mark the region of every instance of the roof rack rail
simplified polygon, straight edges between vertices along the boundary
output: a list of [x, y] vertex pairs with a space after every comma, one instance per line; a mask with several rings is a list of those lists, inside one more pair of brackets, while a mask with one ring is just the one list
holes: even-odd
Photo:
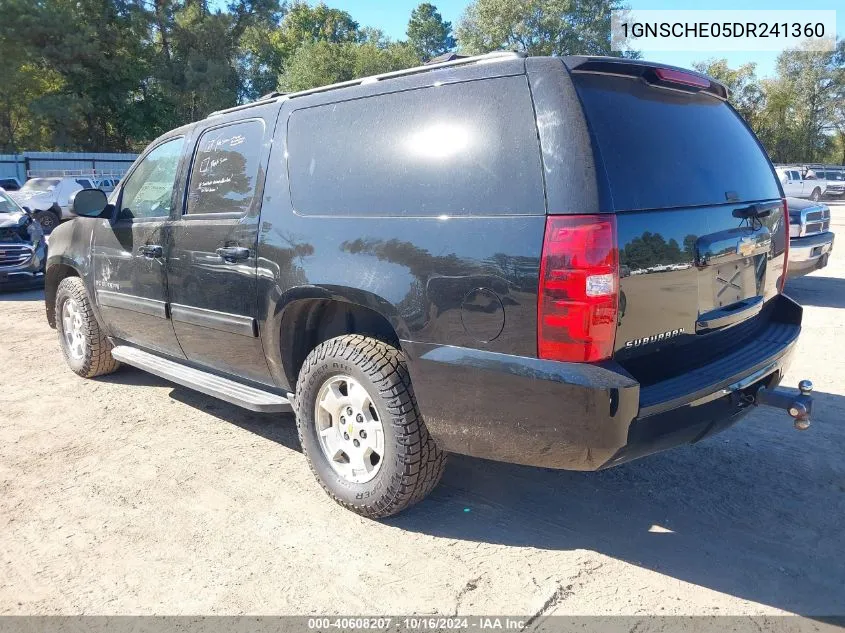
[[206, 118], [209, 118], [242, 110], [256, 106], [272, 102], [286, 95], [285, 93], [277, 92], [271, 92], [254, 101], [242, 104], [228, 108], [215, 111], [209, 114]]
[[435, 63], [430, 62], [423, 65], [327, 85], [291, 93], [281, 93], [273, 92], [253, 102], [209, 113], [208, 118], [238, 111], [277, 100], [291, 99], [348, 87], [373, 83], [384, 80], [427, 72], [443, 68], [482, 62], [496, 61], [500, 59], [518, 59], [527, 57], [527, 53], [515, 51], [496, 51], [484, 54], [466, 57], [457, 56], [458, 58], [447, 61]]
[[437, 56], [424, 63], [426, 66], [438, 63], [449, 61], [453, 61], [468, 58], [466, 57], [470, 57], [466, 55], [461, 55], [455, 52], [448, 52]]
[[495, 51], [490, 53], [443, 62], [419, 66], [380, 74], [310, 89], [289, 94], [285, 97], [290, 99], [358, 85], [364, 85], [394, 78], [427, 72], [443, 68], [501, 59], [524, 58], [528, 56], [524, 53], [513, 51]]

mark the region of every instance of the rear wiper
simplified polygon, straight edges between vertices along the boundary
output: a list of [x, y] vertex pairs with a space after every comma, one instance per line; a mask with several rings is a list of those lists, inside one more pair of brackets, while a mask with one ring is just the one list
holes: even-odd
[[759, 204], [753, 204], [746, 207], [735, 209], [732, 212], [733, 217], [745, 220], [752, 219], [761, 219], [769, 216], [774, 208], [771, 204], [764, 207]]

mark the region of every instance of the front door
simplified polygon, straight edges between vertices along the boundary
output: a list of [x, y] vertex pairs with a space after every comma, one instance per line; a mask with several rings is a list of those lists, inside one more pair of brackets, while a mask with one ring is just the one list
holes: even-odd
[[103, 320], [110, 335], [136, 345], [173, 356], [184, 358], [168, 316], [166, 272], [165, 265], [168, 245], [170, 213], [173, 206], [174, 190], [184, 139], [180, 137], [163, 142], [151, 150], [137, 165], [124, 182], [117, 198], [118, 214], [116, 222], [101, 221], [95, 230], [93, 248], [96, 297]]
[[257, 262], [256, 255], [259, 216], [269, 143], [269, 134], [263, 119], [256, 118], [221, 125], [204, 131], [197, 142], [188, 180], [183, 215], [173, 223], [167, 273], [169, 289], [171, 318], [180, 344], [188, 360], [215, 370], [272, 385], [258, 329], [256, 287]]
[[786, 196], [801, 196], [803, 192], [803, 184], [799, 172], [791, 170], [786, 172], [786, 183], [782, 181], [784, 192]]

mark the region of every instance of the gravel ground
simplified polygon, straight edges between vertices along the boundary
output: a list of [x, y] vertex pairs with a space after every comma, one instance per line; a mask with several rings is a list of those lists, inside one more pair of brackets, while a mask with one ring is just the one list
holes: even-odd
[[[845, 614], [845, 473], [843, 417], [845, 408], [845, 330], [841, 327], [845, 296], [845, 244], [839, 244], [827, 269], [789, 283], [789, 292], [805, 306], [805, 329], [785, 385], [794, 388], [802, 377], [815, 381], [817, 401], [813, 427], [805, 433], [795, 432], [787, 415], [759, 408], [733, 429], [695, 446], [683, 447], [602, 473], [574, 473], [520, 467], [455, 456], [433, 497], [397, 518], [380, 523], [362, 519], [331, 503], [311, 476], [298, 447], [292, 417], [251, 414], [129, 368], [93, 382], [79, 379], [65, 367], [53, 331], [45, 323], [42, 292], [0, 294], [2, 389], [0, 393], [0, 614], [358, 614], [362, 613], [515, 614]], [[845, 203], [835, 205], [834, 229], [845, 235]]]

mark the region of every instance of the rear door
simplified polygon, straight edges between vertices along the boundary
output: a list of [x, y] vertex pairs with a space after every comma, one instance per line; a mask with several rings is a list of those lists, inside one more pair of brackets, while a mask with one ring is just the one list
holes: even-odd
[[[233, 374], [261, 382], [271, 383], [258, 329], [256, 291], [256, 252], [260, 210], [273, 122], [256, 115], [249, 119], [222, 123], [204, 130], [196, 141], [184, 199], [183, 214], [173, 223], [171, 248], [167, 264], [171, 317], [180, 345], [188, 360], [221, 372]], [[276, 114], [276, 108], [264, 109], [270, 115]]]
[[737, 113], [717, 95], [690, 87], [662, 81], [651, 71], [638, 66], [637, 77], [575, 70], [573, 78], [597, 152], [600, 205], [603, 211], [616, 214], [620, 263], [620, 316], [616, 335], [615, 358], [643, 383], [658, 381], [697, 363], [702, 363], [723, 344], [736, 345], [752, 333], [752, 325], [762, 317], [766, 303], [777, 294], [783, 278], [788, 227], [777, 179], [761, 146]]

